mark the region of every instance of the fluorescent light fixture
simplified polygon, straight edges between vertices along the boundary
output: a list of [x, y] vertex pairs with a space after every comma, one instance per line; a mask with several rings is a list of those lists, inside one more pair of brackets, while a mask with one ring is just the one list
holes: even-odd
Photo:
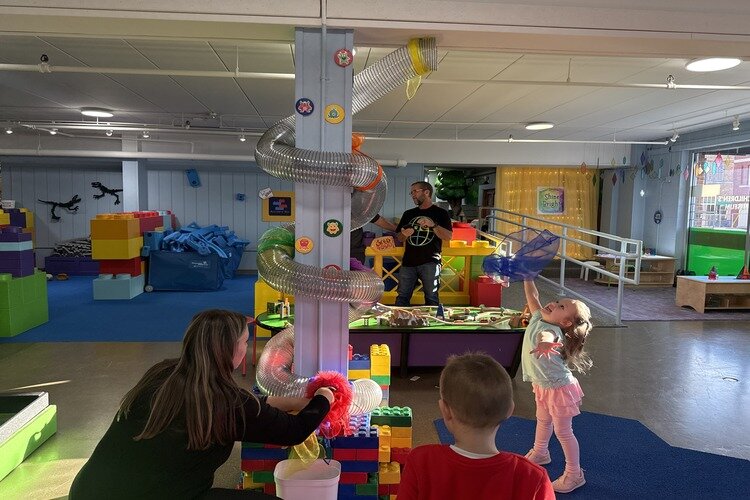
[[554, 127], [554, 124], [550, 122], [531, 122], [533, 123], [529, 123], [524, 127], [528, 130], [536, 131], [541, 130], [545, 130], [550, 129]]
[[645, 192], [642, 188], [639, 193], [640, 196], [643, 197], [645, 196]]
[[733, 121], [732, 124], [732, 130], [734, 131], [738, 131], [740, 128], [740, 122], [738, 116], [735, 116]]
[[685, 67], [688, 71], [699, 72], [708, 72], [724, 70], [732, 68], [740, 64], [742, 59], [734, 58], [704, 58], [690, 61]]
[[114, 116], [111, 110], [103, 108], [93, 107], [86, 107], [81, 109], [81, 114], [85, 116], [95, 117], [100, 118], [108, 118]]
[[11, 127], [7, 127], [5, 130], [5, 133], [11, 135], [9, 134], [13, 134], [13, 129]]

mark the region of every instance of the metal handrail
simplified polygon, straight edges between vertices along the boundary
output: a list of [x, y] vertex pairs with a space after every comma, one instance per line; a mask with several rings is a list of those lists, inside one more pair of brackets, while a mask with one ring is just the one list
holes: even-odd
[[[638, 285], [640, 281], [641, 258], [643, 245], [642, 241], [558, 222], [531, 215], [516, 213], [508, 210], [492, 207], [481, 207], [478, 228], [482, 228], [485, 220], [492, 222], [492, 227], [488, 227], [488, 231], [480, 231], [481, 236], [500, 242], [505, 240], [494, 235], [509, 236], [495, 229], [495, 222], [502, 222], [517, 226], [518, 230], [525, 229], [539, 230], [539, 228], [528, 225], [530, 220], [559, 228], [561, 243], [558, 255], [561, 261], [559, 283], [545, 277], [539, 276], [541, 280], [557, 286], [561, 289], [561, 295], [567, 293], [587, 301], [613, 315], [618, 326], [622, 324], [621, 318], [624, 284]], [[597, 273], [617, 280], [617, 305], [614, 311], [581, 294], [565, 286], [565, 267], [567, 260]], [[619, 258], [619, 269], [617, 274], [598, 266], [594, 266], [567, 254], [567, 242], [578, 244], [584, 247], [606, 252], [615, 257], [615, 263]], [[620, 251], [567, 235], [570, 230], [620, 243]], [[626, 277], [627, 260], [635, 261], [633, 278]], [[522, 219], [518, 222], [497, 215], [507, 214]], [[512, 244], [507, 244], [504, 250], [506, 256], [511, 250]], [[487, 216], [481, 217], [486, 211], [491, 214]], [[629, 246], [633, 246], [633, 251], [629, 251]]]

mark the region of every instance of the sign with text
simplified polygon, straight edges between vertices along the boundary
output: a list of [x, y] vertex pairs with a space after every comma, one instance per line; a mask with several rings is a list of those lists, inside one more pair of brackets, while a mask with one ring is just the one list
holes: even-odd
[[294, 192], [275, 192], [273, 195], [262, 200], [262, 220], [266, 222], [279, 222], [294, 221]]
[[541, 215], [559, 215], [565, 213], [564, 192], [564, 188], [560, 187], [537, 187], [537, 213]]

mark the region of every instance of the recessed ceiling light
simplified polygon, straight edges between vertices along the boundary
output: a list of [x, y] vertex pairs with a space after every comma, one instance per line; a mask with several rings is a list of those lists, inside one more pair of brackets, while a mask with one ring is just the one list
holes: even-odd
[[554, 127], [554, 124], [550, 122], [532, 122], [534, 123], [529, 123], [524, 127], [528, 130], [532, 130], [534, 131], [541, 130], [545, 130], [550, 129]]
[[111, 137], [113, 134], [113, 130], [109, 129], [110, 130], [106, 130], [105, 134], [107, 137]]
[[242, 134], [239, 136], [239, 140], [242, 142], [245, 142], [246, 140], [246, 138], [244, 134]]
[[689, 71], [698, 72], [708, 72], [724, 70], [735, 67], [741, 63], [741, 60], [737, 58], [705, 58], [693, 60], [686, 64], [685, 68]]
[[6, 134], [13, 134], [13, 129], [11, 127], [7, 127], [5, 131]]
[[150, 136], [149, 132], [146, 130], [145, 129], [142, 133], [142, 138], [144, 139], [148, 139]]
[[49, 131], [50, 135], [56, 135], [58, 133], [58, 129], [57, 128], [53, 128]]
[[95, 117], [100, 118], [108, 118], [114, 116], [111, 110], [103, 108], [93, 107], [86, 107], [81, 109], [81, 114], [85, 116]]

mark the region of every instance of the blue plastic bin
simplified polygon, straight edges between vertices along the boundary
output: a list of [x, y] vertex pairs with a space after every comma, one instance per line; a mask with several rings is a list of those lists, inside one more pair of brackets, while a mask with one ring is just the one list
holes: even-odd
[[179, 252], [158, 251], [149, 253], [149, 271], [147, 291], [155, 290], [170, 291], [212, 291], [220, 289], [224, 280], [219, 257], [215, 254], [203, 255], [193, 252]]

